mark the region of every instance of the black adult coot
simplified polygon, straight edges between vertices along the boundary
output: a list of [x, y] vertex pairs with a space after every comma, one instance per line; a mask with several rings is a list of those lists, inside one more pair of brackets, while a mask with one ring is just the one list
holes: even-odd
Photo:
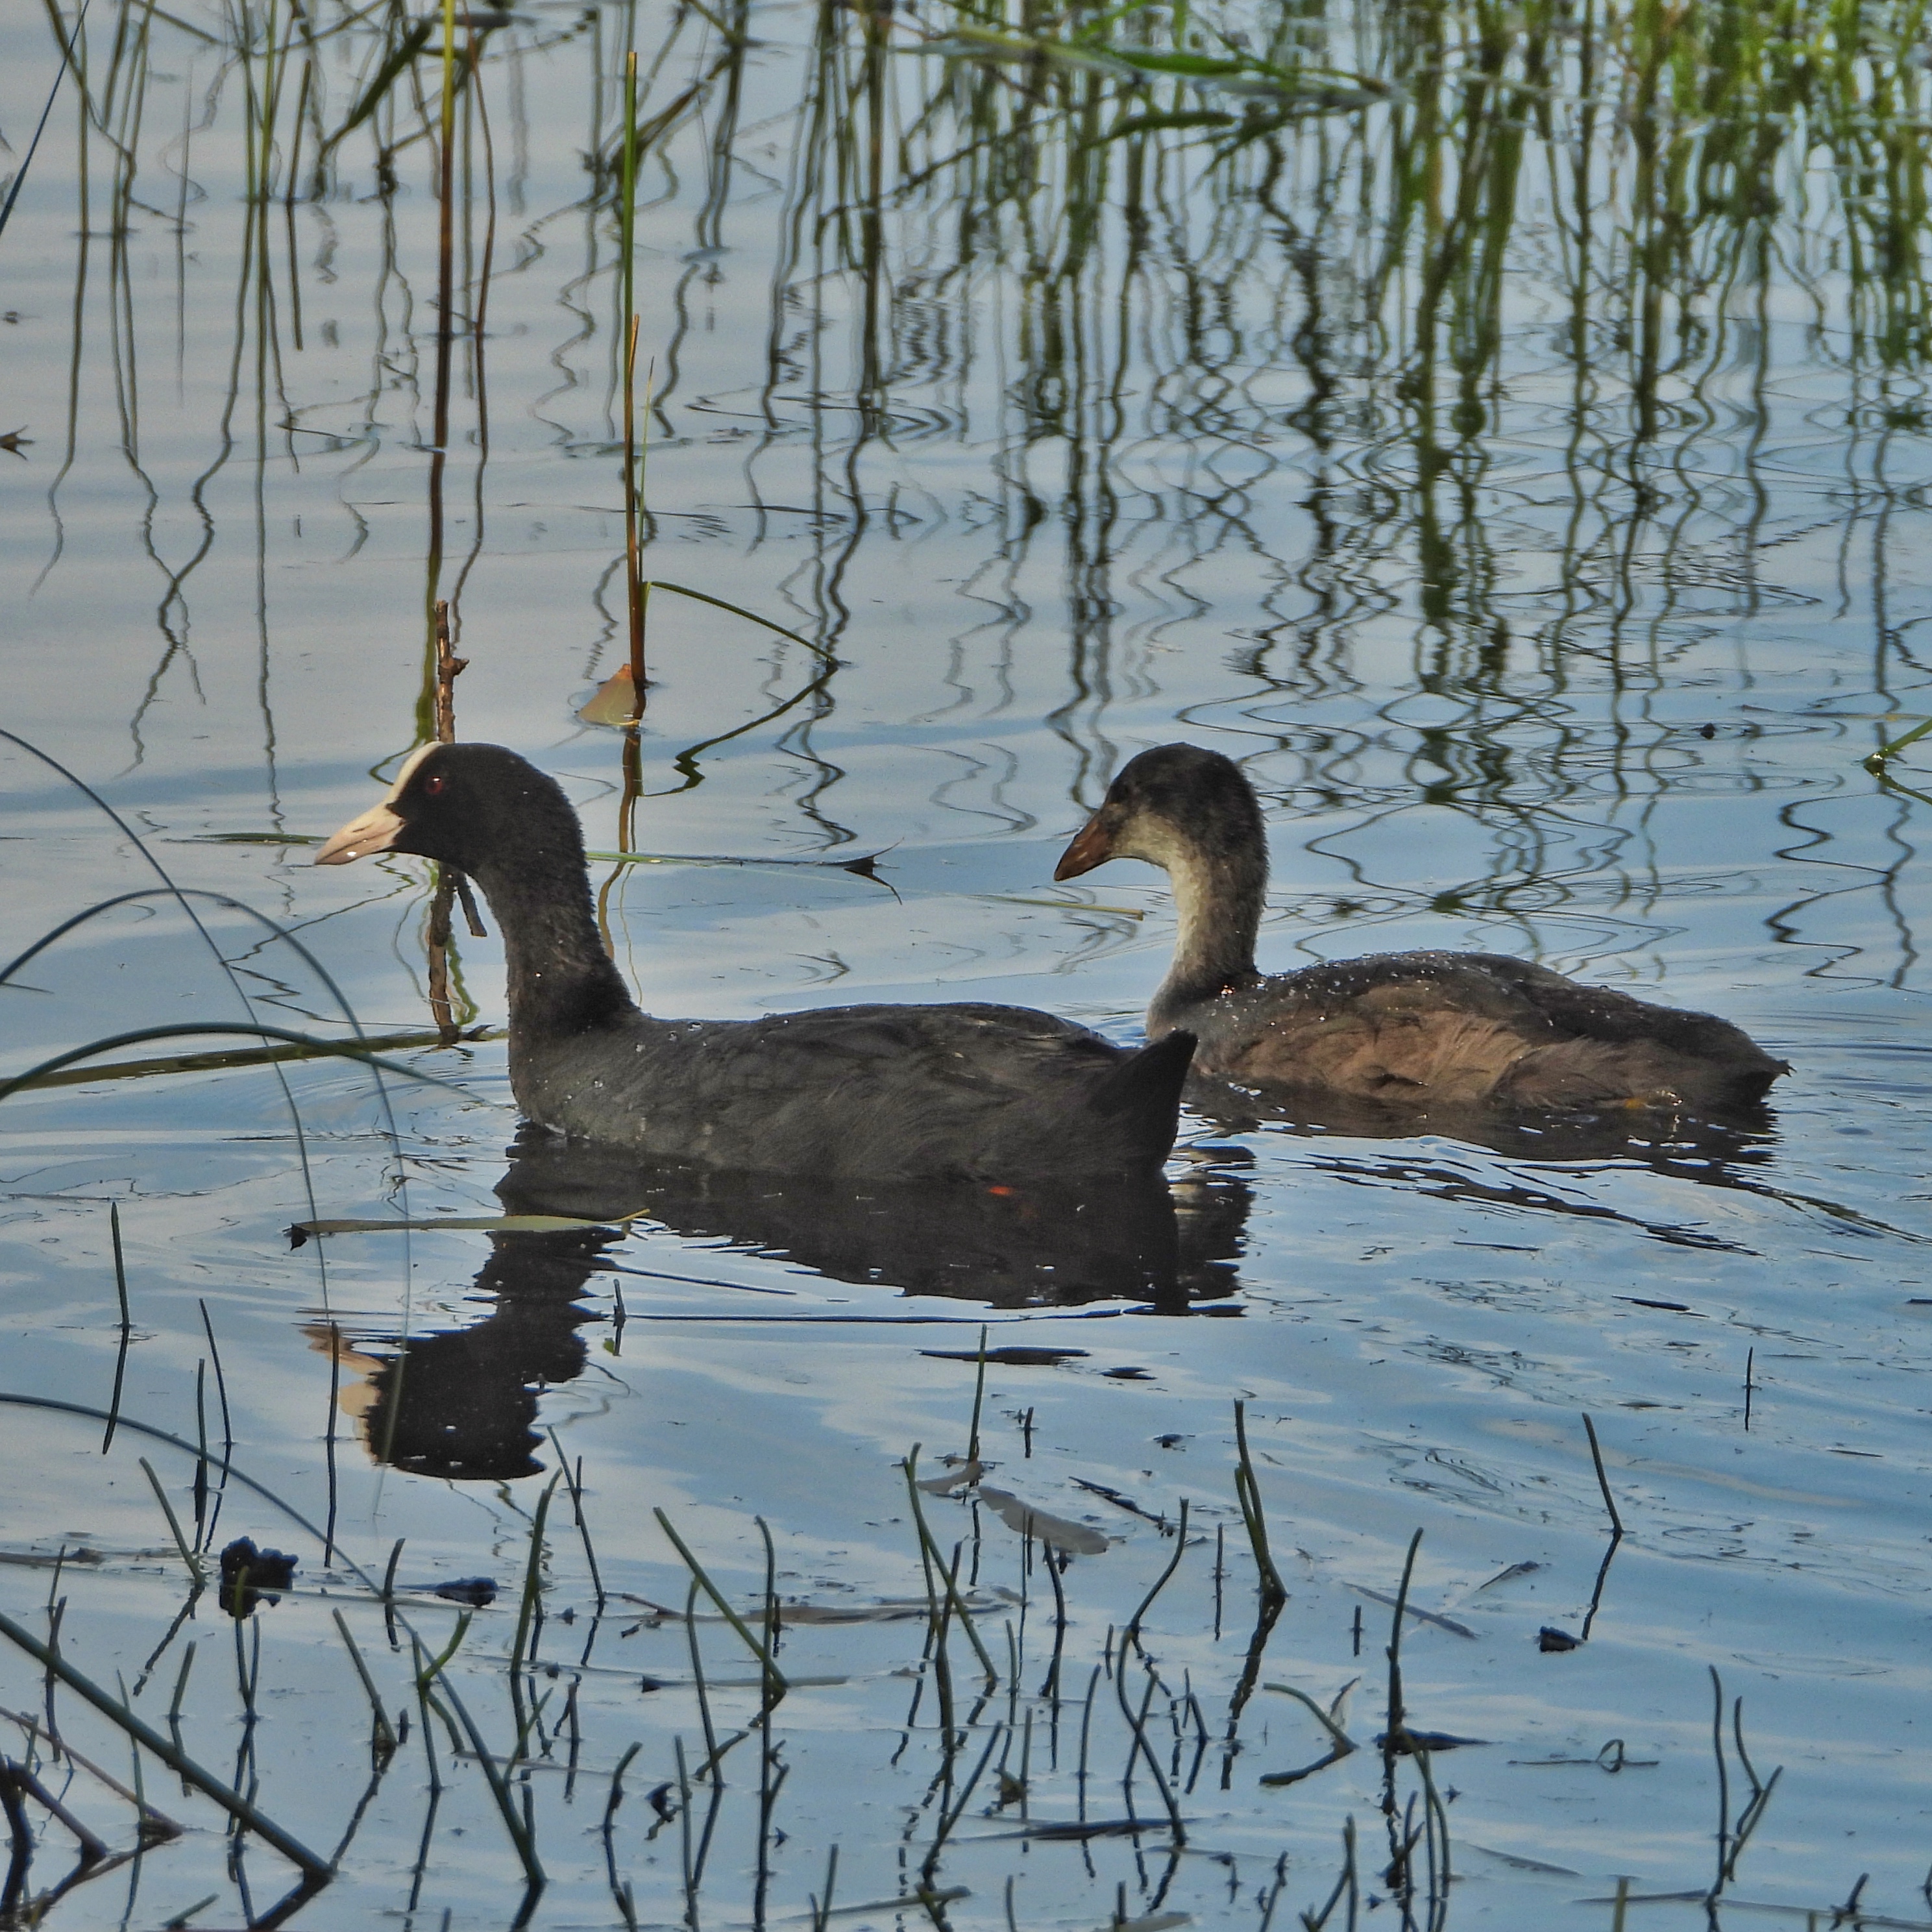
[[662, 1021], [640, 1012], [598, 938], [578, 818], [559, 786], [520, 757], [499, 746], [431, 744], [411, 755], [383, 802], [329, 838], [316, 862], [340, 863], [385, 850], [422, 855], [460, 869], [481, 886], [502, 929], [508, 967], [509, 1073], [518, 1107], [529, 1119], [567, 1134], [662, 1156], [758, 1170], [894, 1178], [1122, 1175], [1154, 1169], [1170, 1151], [1193, 1040], [1172, 1029], [1159, 1044], [1130, 1052], [1076, 1024], [1039, 1012], [991, 1004], [854, 1006], [737, 1022]]
[[1503, 956], [1429, 950], [1372, 956], [1263, 977], [1255, 966], [1255, 945], [1268, 876], [1262, 814], [1247, 780], [1228, 759], [1212, 751], [1177, 743], [1143, 752], [1121, 769], [1093, 817], [1066, 849], [1054, 876], [1065, 881], [1114, 858], [1139, 858], [1168, 872], [1180, 923], [1173, 962], [1147, 1014], [1150, 1039], [1183, 1028], [1198, 1036], [1195, 1070], [1258, 1088], [1422, 1106], [1572, 1108], [1616, 1105], [1729, 1110], [1754, 1104], [1787, 1067], [1720, 1017], [1660, 1007]]

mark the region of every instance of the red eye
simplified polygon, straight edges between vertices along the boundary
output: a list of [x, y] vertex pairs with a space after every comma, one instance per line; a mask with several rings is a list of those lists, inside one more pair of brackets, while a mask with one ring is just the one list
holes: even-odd
[[445, 789], [446, 781], [444, 776], [437, 775], [430, 776], [425, 780], [424, 789], [427, 794], [432, 796], [440, 795]]

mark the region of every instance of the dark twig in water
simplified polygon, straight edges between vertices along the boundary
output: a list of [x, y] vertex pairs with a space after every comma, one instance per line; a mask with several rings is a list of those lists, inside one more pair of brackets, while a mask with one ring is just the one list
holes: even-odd
[[1006, 1727], [998, 1722], [992, 1726], [986, 1744], [974, 1768], [958, 1791], [952, 1804], [941, 1814], [933, 1840], [921, 1865], [921, 1882], [926, 1888], [932, 1887], [939, 1861], [945, 1845], [962, 1815], [994, 1751], [999, 1744]]
[[1088, 1688], [1083, 1702], [1077, 1768], [1076, 1775], [1078, 1819], [1083, 1822], [1086, 1820], [1090, 1736], [1094, 1701], [1103, 1667], [1096, 1664], [1091, 1671]]
[[980, 1468], [980, 1428], [984, 1394], [987, 1352], [988, 1325], [983, 1323], [980, 1326], [975, 1382], [966, 1460], [969, 1468], [976, 1471]]
[[1349, 1932], [1353, 1932], [1357, 1923], [1358, 1889], [1355, 1822], [1352, 1814], [1346, 1820], [1342, 1828], [1344, 1858], [1342, 1869], [1331, 1892], [1318, 1912], [1304, 1912], [1300, 1919], [1306, 1932], [1322, 1932], [1340, 1900], [1346, 1895], [1349, 1903], [1346, 1923]]
[[1123, 1628], [1121, 1640], [1123, 1655], [1129, 1648], [1138, 1648], [1141, 1624], [1148, 1610], [1173, 1576], [1181, 1560], [1186, 1546], [1190, 1501], [1183, 1497], [1179, 1504], [1178, 1532], [1171, 1558]]
[[1612, 1533], [1599, 1568], [1588, 1608], [1584, 1619], [1580, 1641], [1588, 1641], [1600, 1606], [1611, 1564], [1625, 1532], [1607, 1480], [1598, 1440], [1592, 1418], [1586, 1413], [1582, 1416], [1602, 1495], [1612, 1522]]
[[74, 58], [74, 50], [88, 10], [88, 0], [82, 0], [71, 33], [68, 35], [46, 102], [12, 182], [4, 204], [0, 204], [0, 232], [4, 232], [23, 187], [40, 140], [52, 110], [62, 77]]
[[131, 1322], [118, 1204], [110, 1201], [110, 1232], [120, 1312], [120, 1336], [117, 1351], [115, 1375], [102, 1445], [104, 1456], [110, 1450], [118, 1420], [120, 1404], [131, 1332]]
[[526, 1653], [532, 1642], [532, 1621], [538, 1616], [543, 1582], [542, 1565], [548, 1515], [556, 1489], [562, 1478], [561, 1471], [554, 1472], [539, 1497], [532, 1519], [525, 1576], [511, 1652], [509, 1676], [513, 1705], [517, 1711], [520, 1736], [524, 1730], [521, 1682], [526, 1663]]
[[1041, 1545], [1042, 1557], [1054, 1598], [1054, 1635], [1048, 1672], [1038, 1694], [1042, 1697], [1058, 1701], [1067, 1620], [1066, 1600], [1062, 1572], [1063, 1560], [1057, 1552], [1045, 1544]]
[[616, 1873], [614, 1832], [614, 1819], [624, 1795], [622, 1782], [624, 1774], [643, 1748], [640, 1742], [632, 1742], [620, 1756], [613, 1772], [600, 1830], [604, 1847], [608, 1879], [613, 1894], [628, 1928], [636, 1924], [628, 1882], [620, 1883]]
[[1166, 1516], [1147, 1509], [1120, 1490], [1076, 1475], [1071, 1479], [1074, 1486], [1097, 1496], [1145, 1521], [1153, 1523], [1166, 1534], [1168, 1526]]
[[1730, 1816], [1729, 1780], [1725, 1750], [1724, 1690], [1716, 1667], [1710, 1666], [1714, 1696], [1713, 1741], [1719, 1788], [1718, 1870], [1708, 1897], [1714, 1901], [1736, 1875], [1738, 1862], [1750, 1837], [1762, 1818], [1784, 1768], [1776, 1768], [1768, 1779], [1760, 1780], [1745, 1748], [1742, 1724], [1742, 1696], [1734, 1700], [1731, 1714], [1732, 1733], [1739, 1762], [1750, 1786], [1750, 1795], [1733, 1822]]
[[1586, 1412], [1582, 1417], [1592, 1452], [1594, 1466], [1606, 1508], [1611, 1520], [1614, 1535], [1619, 1539], [1625, 1532], [1606, 1474], [1601, 1450], [1592, 1418]]
[[74, 1836], [79, 1844], [82, 1864], [92, 1864], [110, 1856], [110, 1847], [66, 1805], [54, 1796], [26, 1766], [11, 1762], [7, 1768], [19, 1793], [33, 1798]]
[[812, 1932], [825, 1932], [831, 1912], [838, 1863], [838, 1846], [836, 1843], [830, 1847], [822, 1898], [817, 1894], [808, 1894], [812, 1913]]
[[715, 1779], [719, 1753], [700, 1652], [694, 1610], [699, 1586], [694, 1576], [689, 1584], [685, 1618], [694, 1689], [706, 1744], [706, 1756], [700, 1775], [709, 1774]]
[[1620, 1545], [1621, 1536], [1614, 1532], [1606, 1546], [1597, 1576], [1590, 1603], [1583, 1621], [1580, 1642], [1588, 1642], [1599, 1607], [1612, 1560]]
[[222, 1418], [224, 1442], [222, 1479], [224, 1483], [232, 1456], [234, 1442], [232, 1421], [224, 1370], [206, 1301], [203, 1298], [198, 1304], [214, 1371], [218, 1400]]
[[1383, 1742], [1384, 1770], [1382, 1805], [1390, 1837], [1390, 1856], [1388, 1882], [1400, 1893], [1406, 1909], [1414, 1888], [1410, 1856], [1415, 1836], [1399, 1808], [1396, 1796], [1396, 1766], [1398, 1756], [1414, 1749], [1407, 1726], [1400, 1663], [1400, 1648], [1404, 1618], [1416, 1557], [1424, 1532], [1418, 1527], [1408, 1544], [1386, 1652], [1388, 1664], [1386, 1726]]
[[1722, 1682], [1714, 1666], [1709, 1666], [1714, 1698], [1712, 1732], [1719, 1797], [1717, 1872], [1709, 1894], [1713, 1899], [1720, 1893], [1730, 1871], [1730, 1826], [1728, 1780], [1724, 1735], [1724, 1707]]
[[0, 1914], [11, 1920], [18, 1910], [25, 1889], [33, 1851], [33, 1830], [26, 1809], [17, 1775], [20, 1768], [10, 1760], [0, 1760], [0, 1810], [4, 1810], [11, 1842], [11, 1853], [4, 1886], [0, 1886]]
[[459, 1618], [452, 1642], [444, 1652], [424, 1666], [417, 1680], [426, 1694], [431, 1682], [440, 1678], [442, 1692], [467, 1737], [471, 1750], [483, 1772], [525, 1872], [527, 1894], [541, 1891], [546, 1882], [529, 1822], [512, 1798], [506, 1775], [506, 1766], [500, 1766], [484, 1744], [480, 1730], [443, 1671], [467, 1628], [470, 1613], [466, 1612]]
[[[1176, 1798], [1146, 1733], [1146, 1719], [1154, 1692], [1160, 1683], [1151, 1664], [1143, 1655], [1142, 1664], [1147, 1675], [1147, 1688], [1138, 1712], [1132, 1708], [1126, 1691], [1127, 1644], [1124, 1639], [1115, 1678], [1117, 1698], [1132, 1736], [1134, 1748], [1144, 1762], [1169, 1820], [1173, 1844], [1178, 1849], [1187, 1843], [1185, 1825]], [[1130, 1785], [1134, 1752], [1130, 1752], [1124, 1781]]]
[[1268, 1690], [1288, 1696], [1301, 1703], [1316, 1718], [1330, 1738], [1330, 1750], [1319, 1760], [1294, 1771], [1263, 1774], [1258, 1781], [1264, 1786], [1284, 1787], [1304, 1780], [1354, 1752], [1358, 1748], [1347, 1735], [1339, 1719], [1341, 1705], [1360, 1679], [1353, 1678], [1337, 1693], [1325, 1711], [1305, 1693], [1294, 1686], [1272, 1683], [1264, 1687]]

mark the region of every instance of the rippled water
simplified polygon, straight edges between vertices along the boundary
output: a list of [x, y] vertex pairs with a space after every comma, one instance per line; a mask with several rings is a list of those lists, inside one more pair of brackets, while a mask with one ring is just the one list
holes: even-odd
[[[902, 178], [969, 140], [939, 62], [908, 53], [868, 92], [859, 27], [833, 11], [772, 9], [736, 56], [694, 13], [648, 101], [702, 83], [644, 175], [638, 232], [644, 356], [653, 359], [649, 571], [755, 610], [838, 660], [666, 592], [653, 596], [637, 843], [670, 860], [613, 874], [619, 958], [654, 1011], [732, 1016], [853, 1000], [996, 998], [1060, 1011], [1128, 1040], [1163, 968], [1172, 921], [1164, 881], [1126, 866], [1049, 884], [1056, 856], [1108, 776], [1141, 746], [1183, 736], [1236, 757], [1267, 808], [1274, 869], [1264, 964], [1429, 944], [1534, 958], [1668, 1003], [1719, 1010], [1790, 1060], [1762, 1130], [1606, 1149], [1192, 1117], [1172, 1169], [1179, 1284], [1150, 1288], [1131, 1244], [972, 1208], [808, 1190], [543, 1173], [506, 1184], [511, 1204], [642, 1208], [628, 1232], [340, 1234], [290, 1248], [313, 1216], [496, 1212], [513, 1118], [495, 940], [461, 938], [454, 1050], [394, 1049], [460, 1090], [392, 1083], [395, 1141], [365, 1072], [343, 1062], [74, 1081], [8, 1097], [0, 1386], [90, 1411], [109, 1406], [121, 1334], [106, 1204], [118, 1202], [133, 1343], [110, 1454], [93, 1414], [0, 1408], [0, 1598], [45, 1630], [40, 1558], [85, 1546], [68, 1567], [63, 1654], [164, 1726], [185, 1646], [189, 1749], [326, 1856], [370, 1776], [365, 1702], [329, 1612], [344, 1609], [393, 1712], [415, 1708], [408, 1650], [321, 1540], [231, 1482], [209, 1531], [299, 1556], [298, 1584], [260, 1629], [257, 1722], [210, 1595], [172, 1629], [182, 1564], [137, 1458], [146, 1455], [187, 1526], [196, 1458], [135, 1425], [233, 1442], [233, 1466], [410, 1586], [487, 1575], [502, 1588], [451, 1667], [494, 1750], [532, 1516], [562, 1448], [607, 1589], [596, 1594], [566, 1496], [548, 1516], [536, 1838], [550, 1880], [537, 1922], [808, 1922], [830, 1848], [840, 1906], [902, 1899], [990, 1744], [933, 1880], [961, 1927], [1320, 1911], [1352, 1817], [1360, 1911], [1386, 1898], [1387, 1603], [1420, 1531], [1402, 1664], [1412, 1725], [1479, 1741], [1434, 1755], [1456, 1878], [1414, 1922], [1707, 1923], [1718, 1832], [1781, 1766], [1720, 1922], [1760, 1905], [1927, 1920], [1924, 802], [1861, 761], [1917, 715], [1931, 575], [1922, 381], [1858, 335], [1821, 164], [1775, 242], [1634, 388], [1613, 240], [1578, 271], [1561, 170], [1533, 154], [1485, 364], [1444, 332], [1438, 421], [1401, 388], [1413, 289], [1371, 188], [1392, 110], [1298, 122], [1212, 172], [1041, 140], [1035, 193], [972, 204], [954, 174], [868, 206], [866, 101], [890, 94]], [[0, 954], [167, 874], [297, 934], [372, 1034], [428, 1028], [418, 862], [310, 869], [418, 736], [427, 596], [456, 599], [462, 736], [512, 744], [556, 772], [596, 850], [620, 843], [621, 740], [577, 710], [624, 648], [612, 226], [584, 160], [614, 139], [620, 10], [532, 8], [490, 41], [467, 111], [443, 554], [428, 567], [437, 203], [426, 143], [398, 148], [386, 194], [360, 135], [327, 194], [247, 198], [262, 20], [155, 14], [146, 62], [107, 73], [116, 21], [88, 28], [90, 86], [139, 166], [118, 196], [70, 83], [0, 242], [5, 725], [98, 791], [117, 824], [22, 746], [0, 740]], [[232, 907], [198, 902], [232, 986], [190, 922], [154, 897], [104, 913], [24, 967], [3, 998], [8, 1068], [111, 1034], [257, 1017], [342, 1030], [315, 971]], [[520, 1877], [490, 1798], [431, 1726], [445, 1793], [432, 1808], [419, 1725], [302, 1922], [510, 1921]], [[704, 1754], [661, 1507], [736, 1604], [912, 1602], [914, 1620], [793, 1619], [763, 1807], [755, 1740], [730, 1760], [711, 1841], [646, 1796]], [[944, 1780], [926, 1584], [900, 1464], [966, 1448], [981, 1322], [993, 1346], [1068, 1352], [988, 1368], [981, 1496], [928, 1496], [943, 1550], [962, 1541], [998, 1689], [950, 1640], [964, 1746]], [[193, 1828], [57, 1908], [68, 1923], [260, 1912], [288, 1880], [256, 1845], [238, 1895], [216, 1816], [149, 1762], [147, 1795]], [[1255, 1617], [1232, 1404], [1251, 1447], [1289, 1600], [1232, 1718]], [[986, 1487], [1099, 1532], [1063, 1579], [1070, 1620], [1056, 1699], [1051, 1583]], [[1142, 1640], [1157, 1669], [1153, 1754], [1174, 1783], [1180, 1855], [1127, 1713], [1151, 1681], [1118, 1636], [1172, 1555], [1180, 1504], [1190, 1540]], [[54, 62], [46, 23], [0, 20], [0, 125], [16, 156]], [[721, 1734], [757, 1710], [757, 1674], [722, 1622], [699, 1624]], [[320, 43], [332, 127], [380, 58], [364, 24]], [[1324, 1705], [1359, 1676], [1344, 1727], [1362, 1748], [1284, 1790], [1326, 1742], [1289, 1684]], [[1627, 1534], [1600, 1575], [1607, 1531], [1581, 1414], [1593, 1417]], [[79, 1775], [68, 1800], [117, 1846], [132, 1815]], [[124, 1741], [63, 1702], [70, 1736], [118, 1778]], [[1028, 1838], [1022, 1826], [1128, 1814], [1139, 1837]], [[42, 1708], [40, 1667], [0, 1653], [0, 1706]], [[392, 101], [368, 124], [400, 142], [416, 111]], [[51, 1826], [33, 1868], [44, 1886], [64, 1855]]]

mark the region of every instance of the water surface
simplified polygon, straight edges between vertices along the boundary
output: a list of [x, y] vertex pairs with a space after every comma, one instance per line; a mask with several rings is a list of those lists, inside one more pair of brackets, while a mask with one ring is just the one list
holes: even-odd
[[[451, 1677], [499, 1754], [532, 1517], [561, 1450], [582, 1481], [606, 1616], [566, 1492], [553, 1497], [528, 1743], [536, 1834], [550, 1880], [536, 1923], [808, 1922], [837, 1846], [838, 1906], [904, 1899], [920, 1880], [947, 1924], [1088, 1926], [1182, 1912], [1222, 1925], [1319, 1915], [1353, 1820], [1359, 1916], [1389, 1896], [1384, 1729], [1390, 1599], [1420, 1531], [1402, 1655], [1408, 1722], [1478, 1740], [1432, 1755], [1455, 1880], [1415, 1923], [1608, 1924], [1619, 1876], [1648, 1923], [1755, 1923], [1758, 1905], [1924, 1923], [1928, 1852], [1924, 871], [1910, 754], [1887, 786], [1862, 764], [1920, 713], [1932, 569], [1911, 176], [1859, 160], [1842, 98], [1811, 96], [1806, 149], [1717, 148], [1731, 107], [1667, 120], [1712, 180], [1762, 179], [1768, 205], [1730, 214], [1714, 189], [1681, 206], [1642, 170], [1646, 106], [1586, 16], [1511, 44], [1502, 80], [1473, 92], [1471, 22], [1313, 14], [1220, 23], [1400, 92], [1262, 124], [1245, 95], [1111, 70], [886, 50], [958, 24], [790, 8], [520, 8], [482, 47], [455, 119], [448, 443], [437, 464], [436, 37], [315, 175], [406, 28], [275, 10], [97, 15], [84, 29], [89, 129], [71, 77], [4, 234], [0, 456], [7, 728], [85, 780], [110, 817], [42, 760], [0, 742], [2, 952], [157, 880], [224, 896], [297, 934], [372, 1034], [453, 1087], [388, 1085], [392, 1122], [364, 1070], [335, 1060], [99, 1078], [15, 1094], [1, 1113], [0, 1385], [10, 1395], [110, 1406], [120, 1318], [108, 1214], [118, 1203], [133, 1328], [108, 1454], [91, 1415], [0, 1408], [10, 1558], [86, 1548], [59, 1581], [63, 1652], [326, 1855], [356, 1822], [338, 1876], [302, 1922], [509, 1922], [523, 1884], [474, 1761], [431, 1732], [446, 1789], [433, 1808], [420, 1724], [357, 1817], [370, 1765], [366, 1701], [329, 1613], [341, 1608], [394, 1714], [416, 1706], [405, 1640], [344, 1561], [412, 1586], [489, 1576]], [[1359, 1132], [1360, 1123], [1189, 1117], [1170, 1268], [1130, 1217], [1094, 1244], [1057, 1215], [511, 1162], [494, 938], [455, 942], [461, 1045], [431, 1036], [419, 861], [314, 871], [306, 842], [362, 810], [422, 734], [428, 608], [452, 599], [466, 669], [455, 688], [463, 737], [510, 743], [556, 774], [584, 812], [592, 846], [623, 844], [624, 740], [577, 712], [626, 650], [614, 170], [624, 55], [662, 129], [638, 190], [640, 358], [650, 364], [646, 568], [771, 619], [654, 592], [634, 844], [666, 862], [594, 868], [624, 965], [659, 1012], [732, 1017], [858, 999], [1000, 998], [1134, 1037], [1172, 938], [1163, 883], [1144, 868], [1051, 885], [1058, 849], [1135, 750], [1178, 736], [1236, 758], [1266, 806], [1274, 868], [1263, 961], [1270, 967], [1421, 944], [1530, 957], [1670, 1004], [1720, 1010], [1792, 1063], [1762, 1126], [1728, 1136]], [[111, 1035], [196, 1021], [341, 1036], [316, 971], [241, 910], [149, 896], [101, 913], [26, 966], [4, 995], [8, 1068]], [[675, 1750], [704, 1754], [682, 1612], [691, 1576], [652, 1514], [661, 1508], [734, 1604], [796, 1605], [780, 1660], [795, 1686], [727, 1776], [688, 1905]], [[263, 1910], [287, 1879], [149, 1766], [184, 1839], [83, 1886], [57, 1908], [66, 1923], [197, 1922]], [[976, 1658], [950, 1637], [958, 1729], [944, 1749], [902, 1464], [964, 1452], [982, 1323], [988, 1343], [979, 1491], [929, 1496], [999, 1680], [981, 1702]], [[186, 1573], [138, 1458], [146, 1455], [189, 1534], [296, 1553], [297, 1587], [260, 1612], [255, 1722], [212, 1592], [177, 1628]], [[474, 1220], [564, 1190], [626, 1228], [331, 1235], [292, 1250], [284, 1231], [314, 1216]], [[1, 22], [0, 127], [18, 164], [58, 57], [46, 20]], [[1256, 1617], [1232, 1404], [1246, 1428], [1288, 1603], [1242, 1685]], [[987, 1491], [1082, 1526], [1054, 1690], [1052, 1580]], [[755, 1664], [722, 1621], [699, 1622], [721, 1736], [758, 1704]], [[1696, 1903], [1752, 1785], [1783, 1774], [1712, 1912]], [[1922, 71], [1885, 41], [1857, 84], [1909, 120]], [[44, 1631], [48, 1568], [0, 1568], [9, 1616]], [[195, 1443], [334, 1539], [232, 1481], [196, 1520]], [[1328, 1741], [1287, 1685], [1326, 1706], [1355, 1754], [1285, 1789]], [[1626, 1534], [1600, 1575], [1608, 1522], [1581, 1417], [1594, 1418]], [[1117, 1674], [1121, 1631], [1172, 1555], [1184, 1498], [1190, 1541]], [[117, 1778], [125, 1742], [64, 1703], [69, 1736]], [[22, 1652], [0, 1660], [0, 1705], [39, 1709], [41, 1675]], [[118, 1846], [132, 1815], [77, 1776], [69, 1800]], [[1039, 1821], [1140, 1818], [1138, 1834], [1027, 1838]], [[917, 1606], [910, 1620], [811, 1621], [834, 1607]], [[426, 1644], [447, 1640], [458, 1610], [417, 1598]], [[1145, 1719], [1184, 1849], [1129, 1719]], [[51, 1827], [33, 1882], [53, 1882], [66, 1841]]]

